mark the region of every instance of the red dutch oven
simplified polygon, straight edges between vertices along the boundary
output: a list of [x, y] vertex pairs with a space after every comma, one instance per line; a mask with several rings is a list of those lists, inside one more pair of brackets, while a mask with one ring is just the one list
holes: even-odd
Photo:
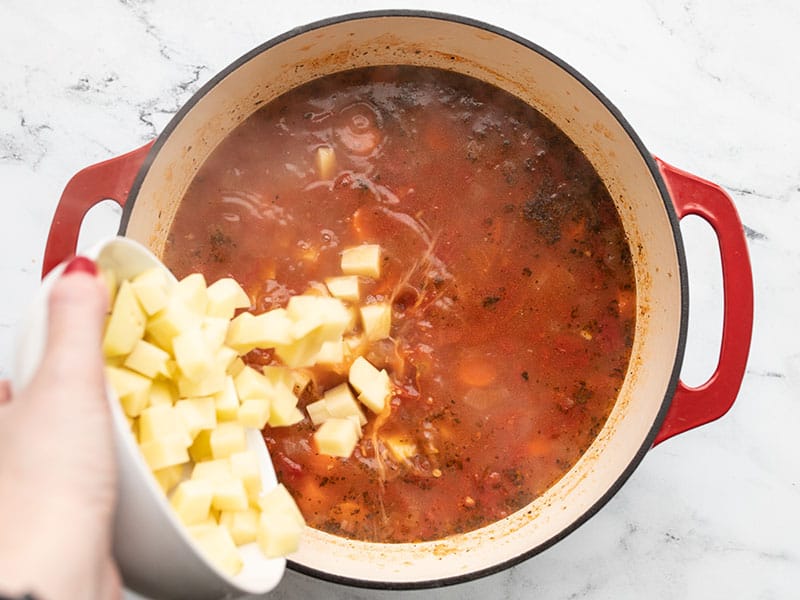
[[[401, 64], [437, 67], [474, 76], [518, 96], [548, 117], [576, 143], [598, 171], [616, 204], [632, 248], [637, 289], [637, 323], [630, 365], [616, 405], [600, 434], [579, 462], [545, 494], [504, 520], [470, 533], [419, 544], [381, 544], [352, 541], [307, 528], [302, 547], [289, 563], [295, 570], [344, 584], [398, 589], [440, 586], [492, 573], [531, 557], [566, 536], [605, 504], [628, 478], [650, 448], [672, 436], [721, 417], [731, 407], [743, 378], [750, 344], [753, 312], [752, 276], [743, 229], [730, 197], [718, 186], [675, 168], [652, 156], [616, 108], [584, 77], [547, 51], [506, 31], [461, 17], [416, 11], [388, 11], [356, 14], [317, 22], [288, 32], [249, 52], [217, 75], [186, 103], [156, 140], [128, 154], [88, 167], [74, 176], [65, 189], [52, 222], [43, 263], [44, 274], [75, 251], [81, 221], [88, 210], [103, 199], [114, 199], [124, 210], [119, 233], [142, 242], [160, 256], [175, 212], [190, 182], [208, 155], [234, 128], [266, 102], [308, 80], [347, 69], [376, 65]], [[712, 225], [718, 239], [723, 274], [724, 320], [719, 362], [710, 380], [692, 389], [679, 380], [687, 329], [687, 274], [678, 220], [688, 215], [697, 215]]]

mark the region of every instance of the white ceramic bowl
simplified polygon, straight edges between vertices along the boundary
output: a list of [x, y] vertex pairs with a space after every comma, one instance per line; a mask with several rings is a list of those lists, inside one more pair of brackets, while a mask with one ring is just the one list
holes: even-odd
[[[232, 598], [248, 594], [263, 594], [273, 589], [281, 579], [285, 568], [285, 558], [266, 559], [254, 543], [239, 548], [245, 565], [236, 577], [226, 575], [201, 555], [174, 514], [164, 494], [144, 461], [114, 392], [109, 386], [106, 391], [111, 406], [119, 472], [118, 485], [118, 503], [115, 516], [113, 538], [113, 551], [126, 587], [151, 598], [190, 598], [194, 600]], [[54, 282], [65, 268], [62, 264], [45, 277], [20, 331], [12, 380], [14, 387], [19, 390], [30, 380], [39, 365], [46, 342], [47, 298]], [[153, 266], [161, 266], [173, 281], [173, 276], [149, 250], [131, 239], [118, 237], [101, 242], [82, 254], [95, 260], [100, 268], [113, 270], [120, 279], [128, 279]], [[248, 445], [259, 458], [264, 489], [268, 490], [277, 484], [273, 466], [259, 431], [248, 431]]]

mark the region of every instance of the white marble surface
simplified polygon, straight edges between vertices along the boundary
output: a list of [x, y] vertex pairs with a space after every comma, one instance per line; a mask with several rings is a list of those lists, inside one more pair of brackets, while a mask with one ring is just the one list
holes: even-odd
[[[500, 574], [468, 584], [422, 592], [381, 592], [343, 588], [289, 573], [272, 596], [277, 599], [426, 598], [449, 600], [464, 598], [703, 598], [800, 598], [800, 394], [800, 351], [797, 312], [800, 290], [800, 6], [792, 0], [673, 1], [663, 0], [585, 3], [565, 0], [536, 1], [412, 0], [401, 6], [459, 13], [499, 25], [540, 44], [572, 64], [599, 87], [626, 116], [650, 150], [671, 163], [723, 185], [731, 193], [747, 229], [755, 277], [756, 317], [750, 364], [737, 403], [725, 419], [673, 439], [651, 451], [628, 483], [599, 514], [561, 543], [525, 563]], [[291, 2], [186, 0], [0, 0], [0, 277], [0, 377], [9, 373], [13, 330], [35, 287], [50, 219], [64, 184], [79, 168], [127, 151], [154, 137], [183, 102], [211, 76], [241, 54], [278, 33], [322, 17], [391, 5], [364, 0]], [[720, 335], [721, 285], [714, 241], [705, 225], [685, 222], [690, 269], [692, 316], [684, 379], [699, 384], [713, 368]], [[114, 232], [117, 215], [112, 209], [94, 217], [82, 241]]]

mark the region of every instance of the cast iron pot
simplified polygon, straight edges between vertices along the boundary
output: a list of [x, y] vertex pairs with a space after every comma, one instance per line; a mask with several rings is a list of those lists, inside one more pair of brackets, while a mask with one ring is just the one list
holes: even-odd
[[[566, 536], [601, 508], [623, 484], [651, 447], [672, 436], [722, 416], [732, 405], [743, 377], [750, 344], [753, 304], [752, 278], [743, 229], [732, 202], [721, 188], [670, 166], [651, 155], [615, 107], [585, 78], [547, 51], [504, 30], [460, 17], [416, 11], [388, 11], [356, 14], [317, 22], [288, 32], [251, 51], [217, 75], [185, 104], [157, 139], [138, 150], [82, 170], [68, 183], [55, 214], [44, 257], [44, 273], [75, 251], [79, 227], [87, 209], [104, 199], [115, 199], [124, 209], [119, 233], [142, 242], [160, 256], [176, 209], [190, 182], [210, 152], [243, 120], [274, 97], [313, 78], [348, 69], [373, 65], [402, 64], [438, 67], [477, 77], [519, 97], [551, 119], [580, 147], [604, 180], [620, 215], [632, 248], [637, 289], [637, 324], [630, 366], [616, 405], [600, 434], [579, 462], [548, 492], [509, 517], [476, 531], [437, 541], [417, 544], [380, 544], [351, 541], [308, 528], [300, 551], [291, 557], [290, 566], [303, 573], [350, 585], [389, 588], [419, 588], [455, 583], [492, 573], [531, 557]], [[679, 380], [686, 336], [688, 304], [686, 266], [678, 220], [691, 213], [710, 223], [719, 240], [724, 288], [724, 324], [718, 368], [701, 387], [689, 388]]]

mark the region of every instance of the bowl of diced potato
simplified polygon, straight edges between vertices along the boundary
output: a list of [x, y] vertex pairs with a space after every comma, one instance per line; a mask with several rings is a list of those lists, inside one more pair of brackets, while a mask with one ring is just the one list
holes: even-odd
[[[285, 556], [296, 550], [306, 524], [291, 495], [278, 483], [260, 431], [268, 422], [275, 426], [297, 422], [299, 410], [293, 389], [297, 384], [289, 369], [253, 369], [241, 361], [259, 324], [233, 316], [251, 303], [234, 279], [222, 279], [208, 285], [200, 273], [177, 280], [148, 249], [125, 237], [103, 241], [83, 254], [95, 260], [111, 294], [103, 344], [108, 396], [111, 405], [119, 471], [119, 496], [113, 535], [114, 554], [126, 586], [151, 598], [217, 598], [266, 593], [279, 583], [285, 568]], [[20, 345], [15, 381], [23, 386], [39, 365], [45, 338], [47, 292], [64, 267], [58, 267], [44, 281]], [[308, 319], [308, 310], [326, 310], [321, 306], [294, 307]], [[281, 326], [273, 316], [269, 331]]]

